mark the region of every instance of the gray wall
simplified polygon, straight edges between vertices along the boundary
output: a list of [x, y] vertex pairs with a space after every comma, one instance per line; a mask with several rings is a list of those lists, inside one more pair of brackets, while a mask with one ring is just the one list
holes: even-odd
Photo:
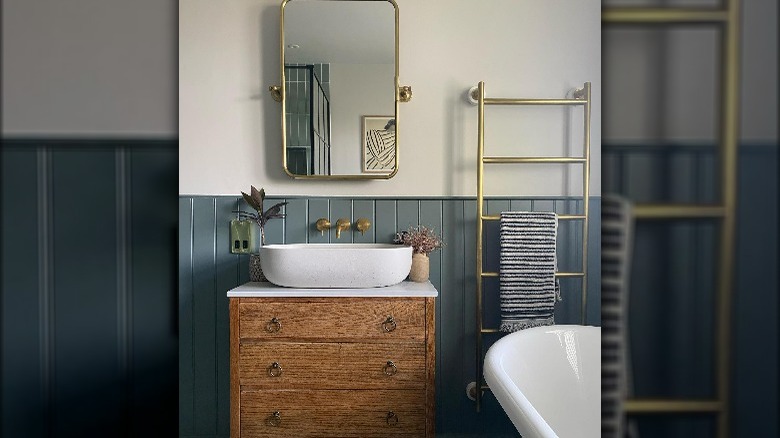
[[65, 2], [54, 0], [2, 0], [2, 107], [2, 131], [4, 135], [41, 137], [58, 136], [81, 138], [94, 136], [105, 137], [131, 136], [146, 138], [170, 138], [177, 134], [177, 2], [172, 0], [74, 0]]
[[[286, 207], [287, 219], [270, 221], [266, 233], [267, 243], [390, 242], [397, 231], [419, 223], [441, 232], [446, 245], [442, 251], [431, 253], [431, 280], [440, 292], [436, 305], [436, 373], [437, 433], [476, 436], [512, 435], [513, 427], [493, 397], [488, 395], [481, 413], [475, 413], [474, 404], [465, 395], [465, 385], [475, 379], [475, 255], [476, 200], [471, 198], [349, 198], [294, 197]], [[180, 341], [179, 345], [180, 405], [180, 435], [185, 436], [227, 436], [229, 432], [229, 403], [228, 290], [248, 281], [248, 257], [230, 254], [229, 221], [236, 216], [232, 211], [247, 206], [237, 197], [201, 197], [179, 198], [180, 248]], [[589, 236], [588, 324], [600, 324], [599, 233], [600, 198], [593, 198], [590, 205], [592, 217]], [[527, 199], [492, 199], [485, 202], [490, 215], [507, 210], [542, 210], [573, 213], [582, 211], [581, 201], [563, 198]], [[559, 228], [559, 270], [576, 272], [581, 262], [581, 225], [566, 221]], [[323, 237], [312, 225], [320, 217], [334, 219], [342, 217], [371, 219], [373, 226], [364, 236], [351, 231], [336, 241], [334, 229]], [[556, 323], [580, 323], [580, 279], [567, 279], [562, 284], [563, 301], [556, 308]], [[485, 291], [485, 327], [498, 327], [498, 281], [487, 281]], [[498, 270], [498, 224], [494, 222], [486, 231], [485, 269]], [[498, 336], [487, 335], [486, 349]], [[267, 200], [269, 206], [282, 199]]]

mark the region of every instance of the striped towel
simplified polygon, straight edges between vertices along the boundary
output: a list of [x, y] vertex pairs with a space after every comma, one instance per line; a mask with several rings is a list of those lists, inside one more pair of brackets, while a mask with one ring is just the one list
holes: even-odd
[[522, 212], [514, 211], [500, 213], [500, 270], [499, 274], [501, 317], [500, 332], [512, 332], [527, 328], [554, 324], [554, 307], [556, 300], [560, 300], [559, 287], [555, 277], [556, 265], [556, 243], [558, 219], [554, 212]]
[[631, 263], [634, 229], [631, 205], [628, 200], [616, 195], [604, 194], [602, 198], [601, 217], [601, 310], [602, 335], [601, 356], [601, 404], [602, 438], [620, 438], [638, 436], [638, 429], [633, 419], [626, 423], [624, 408], [624, 399], [632, 397], [632, 369], [629, 351], [628, 320], [628, 309]]

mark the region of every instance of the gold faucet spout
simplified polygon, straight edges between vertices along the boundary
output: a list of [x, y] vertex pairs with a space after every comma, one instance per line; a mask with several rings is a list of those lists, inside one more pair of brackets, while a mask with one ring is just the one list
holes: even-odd
[[340, 238], [341, 234], [342, 231], [347, 230], [350, 228], [351, 224], [349, 219], [347, 218], [341, 218], [337, 220], [336, 225], [336, 239]]

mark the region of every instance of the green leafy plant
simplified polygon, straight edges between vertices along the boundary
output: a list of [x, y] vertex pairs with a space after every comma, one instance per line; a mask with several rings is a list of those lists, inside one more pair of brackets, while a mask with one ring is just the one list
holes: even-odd
[[393, 242], [412, 247], [414, 253], [429, 255], [433, 251], [442, 248], [444, 244], [440, 236], [436, 235], [433, 230], [421, 225], [417, 226], [410, 226], [407, 230], [397, 233]]
[[235, 211], [241, 220], [251, 220], [259, 225], [261, 232], [261, 242], [265, 245], [265, 237], [264, 228], [267, 222], [271, 219], [277, 218], [281, 219], [286, 217], [286, 214], [281, 213], [281, 207], [289, 203], [287, 202], [281, 202], [274, 205], [267, 210], [263, 211], [263, 204], [265, 196], [265, 192], [263, 188], [257, 190], [253, 185], [249, 194], [241, 192], [244, 200], [257, 212], [255, 213], [239, 210]]

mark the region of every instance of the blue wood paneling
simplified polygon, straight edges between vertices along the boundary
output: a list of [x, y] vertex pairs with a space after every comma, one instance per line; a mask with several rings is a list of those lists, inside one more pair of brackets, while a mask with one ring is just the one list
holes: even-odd
[[[699, 220], [670, 223], [640, 221], [636, 226], [635, 245], [629, 301], [629, 320], [633, 369], [634, 394], [646, 397], [708, 397], [714, 394], [714, 332], [717, 322], [714, 317], [719, 229], [718, 221]], [[733, 356], [732, 436], [777, 436], [779, 426], [773, 419], [778, 408], [777, 373], [778, 308], [777, 303], [777, 180], [778, 146], [773, 145], [741, 145], [739, 149], [736, 272], [736, 280], [733, 298]], [[675, 145], [641, 148], [604, 145], [602, 161], [604, 193], [621, 193], [635, 202], [668, 201], [698, 203], [717, 202], [719, 185], [716, 150], [712, 145], [683, 146]], [[712, 422], [686, 418], [670, 421], [651, 416], [640, 421], [640, 434], [652, 436], [712, 436]]]
[[[464, 282], [467, 270], [473, 271], [475, 266], [465, 266], [465, 234], [467, 230], [463, 227], [464, 209], [464, 202], [459, 200], [442, 200], [441, 226], [442, 238], [446, 243], [446, 249], [441, 252], [441, 272], [440, 299], [437, 299], [437, 334], [436, 345], [437, 351], [436, 390], [437, 412], [451, 412], [455, 418], [464, 417], [469, 414], [465, 411], [466, 406], [460, 402], [466, 384], [474, 379], [473, 375], [464, 372], [464, 356], [461, 349], [466, 349], [465, 328], [466, 323], [463, 299], [465, 288]], [[437, 431], [451, 430], [450, 425], [445, 425], [443, 416], [437, 415]], [[459, 382], [452, 385], [443, 385], [443, 382]], [[473, 359], [473, 346], [469, 358]]]
[[288, 199], [289, 204], [285, 208], [287, 216], [285, 223], [285, 243], [304, 243], [307, 239], [308, 230], [310, 223], [307, 211], [307, 203], [305, 199]]
[[[216, 291], [230, 289], [239, 279], [239, 260], [238, 255], [232, 254], [223, 248], [230, 248], [229, 227], [216, 226], [216, 252], [215, 259], [216, 281]], [[217, 361], [216, 366], [216, 373], [217, 431], [229, 430], [229, 406], [230, 402], [229, 379], [229, 362]], [[229, 321], [228, 298], [223, 294], [217, 293], [215, 298], [216, 302], [216, 324], [215, 328], [216, 344], [216, 358], [229, 357]], [[236, 216], [232, 211], [236, 209], [237, 199], [224, 197], [216, 199], [216, 224], [223, 224], [228, 223]]]
[[400, 228], [397, 224], [396, 211], [396, 201], [384, 199], [375, 201], [375, 216], [374, 225], [376, 242], [389, 242], [393, 240], [396, 232], [400, 230]]
[[780, 436], [776, 419], [778, 410], [778, 320], [778, 233], [778, 168], [778, 149], [776, 145], [767, 151], [748, 150], [740, 154], [737, 229], [737, 291], [734, 302], [735, 345], [734, 350], [734, 395], [732, 436]]
[[[52, 151], [53, 223], [53, 256], [57, 263], [53, 272], [54, 296], [53, 341], [54, 349], [53, 418], [55, 435], [98, 434], [102, 433], [116, 435], [123, 429], [121, 403], [123, 392], [118, 349], [118, 309], [121, 304], [117, 292], [119, 243], [117, 237], [116, 170], [115, 150], [59, 149]], [[91, 375], [89, 384], [72, 377], [80, 375]], [[90, 169], [90, 180], [83, 178], [84, 169]]]
[[[390, 199], [289, 197], [286, 220], [270, 221], [266, 233], [266, 243], [287, 242], [391, 242], [396, 231], [418, 224], [428, 226], [444, 236], [446, 246], [442, 251], [431, 254], [430, 278], [441, 294], [436, 305], [437, 331], [437, 430], [442, 436], [462, 434], [489, 436], [512, 435], [513, 427], [492, 396], [487, 393], [483, 411], [478, 415], [465, 395], [465, 386], [475, 379], [475, 322], [474, 295], [476, 205], [474, 199], [452, 198]], [[179, 415], [181, 420], [191, 422], [180, 426], [182, 436], [194, 435], [225, 436], [229, 434], [229, 407], [226, 402], [229, 388], [229, 354], [224, 343], [228, 333], [224, 303], [226, 291], [246, 281], [242, 276], [247, 257], [229, 256], [229, 246], [221, 243], [226, 235], [230, 219], [234, 217], [228, 207], [237, 201], [245, 207], [238, 197], [182, 197], [181, 201], [182, 257], [180, 278], [190, 282], [181, 288], [181, 309], [193, 308], [191, 315], [182, 315], [182, 321], [189, 317], [190, 328], [182, 327], [182, 344], [194, 350], [180, 349], [180, 369], [188, 373], [180, 381], [180, 409], [190, 411]], [[591, 272], [588, 322], [599, 322], [598, 255], [598, 198], [592, 199]], [[563, 214], [577, 202], [564, 199], [492, 199], [488, 202], [496, 213], [515, 207], [529, 209], [554, 209]], [[579, 283], [572, 283], [560, 307], [560, 323], [580, 323]], [[343, 231], [341, 239], [336, 239], [334, 229], [322, 236], [312, 226], [320, 216], [330, 219], [334, 227], [337, 219], [343, 216], [353, 222], [352, 230]], [[486, 326], [498, 324], [498, 282], [492, 281], [486, 288]], [[574, 233], [572, 237], [562, 235], [561, 251], [578, 263], [582, 255], [568, 253], [573, 248], [582, 248], [568, 241], [582, 235]], [[354, 230], [354, 223], [359, 216], [373, 221], [373, 226], [364, 237]], [[496, 227], [486, 241], [487, 246], [498, 251], [498, 235]], [[485, 341], [488, 346], [499, 337], [492, 335]], [[210, 415], [211, 419], [197, 420], [202, 415]]]
[[42, 296], [47, 294], [47, 284], [42, 276], [42, 258], [49, 248], [45, 234], [39, 232], [40, 224], [45, 224], [45, 205], [40, 205], [45, 199], [45, 181], [40, 181], [37, 170], [39, 163], [47, 154], [34, 148], [5, 148], [2, 152], [1, 188], [2, 192], [2, 277], [2, 300], [0, 321], [2, 338], [1, 373], [0, 391], [2, 395], [1, 436], [47, 437], [48, 374], [46, 367], [48, 352], [45, 344], [41, 341], [47, 337], [43, 316], [46, 310], [40, 306]]
[[[217, 434], [217, 407], [216, 392], [217, 388], [216, 375], [218, 359], [216, 345], [216, 305], [217, 299], [215, 258], [218, 251], [216, 245], [216, 198], [206, 197], [193, 198], [192, 243], [193, 264], [192, 277], [192, 310], [193, 326], [189, 329], [192, 333], [193, 343], [194, 421], [194, 433], [201, 435]], [[227, 246], [218, 252], [227, 252]]]
[[193, 274], [194, 270], [193, 259], [193, 198], [179, 198], [179, 311], [179, 341], [178, 345], [179, 367], [179, 433], [183, 435], [194, 435], [194, 362], [193, 321]]
[[176, 195], [178, 182], [175, 171], [178, 157], [174, 150], [150, 146], [133, 148], [127, 151], [128, 207], [126, 213], [129, 217], [126, 228], [129, 234], [128, 264], [128, 338], [124, 345], [129, 356], [128, 383], [131, 387], [128, 397], [130, 403], [128, 433], [134, 436], [142, 436], [152, 430], [161, 435], [176, 435], [178, 367], [178, 331], [177, 325], [178, 298], [176, 268], [178, 262], [177, 239], [177, 205], [171, 202], [171, 197]]
[[175, 141], [4, 139], [2, 153], [3, 222], [2, 227], [2, 346], [0, 436], [61, 436], [174, 434], [176, 429], [177, 337], [174, 323], [176, 319], [176, 206], [172, 201], [177, 195]]

